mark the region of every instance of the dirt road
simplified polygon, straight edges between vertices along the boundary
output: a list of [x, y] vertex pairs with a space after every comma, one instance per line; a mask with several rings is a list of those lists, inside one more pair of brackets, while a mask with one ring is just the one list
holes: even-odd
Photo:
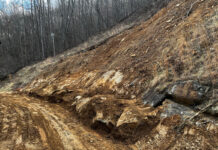
[[105, 139], [92, 130], [87, 128], [80, 123], [74, 118], [70, 112], [64, 109], [56, 104], [52, 104], [45, 102], [41, 101], [37, 99], [25, 96], [18, 95], [4, 94], [0, 94], [0, 131], [1, 129], [0, 140], [1, 150], [18, 149], [53, 149], [57, 150], [62, 149], [68, 150], [79, 149], [83, 150], [86, 149], [129, 149], [119, 144], [112, 143], [112, 141]]

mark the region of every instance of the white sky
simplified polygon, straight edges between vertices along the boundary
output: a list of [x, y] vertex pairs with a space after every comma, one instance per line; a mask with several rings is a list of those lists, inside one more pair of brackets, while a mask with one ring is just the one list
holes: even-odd
[[[5, 0], [7, 4], [7, 5], [11, 2], [13, 2], [13, 0]], [[56, 1], [57, 0], [51, 0], [51, 4], [54, 5], [55, 5]], [[46, 1], [45, 0], [45, 2], [46, 2]]]
[[6, 3], [8, 4], [13, 0], [6, 0]]

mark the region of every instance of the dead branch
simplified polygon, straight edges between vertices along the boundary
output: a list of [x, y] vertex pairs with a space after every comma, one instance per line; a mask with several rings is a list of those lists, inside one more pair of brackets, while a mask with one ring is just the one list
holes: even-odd
[[186, 17], [187, 17], [191, 14], [193, 6], [199, 2], [201, 1], [199, 0], [198, 0], [193, 3], [191, 5], [187, 13], [186, 12]]
[[197, 112], [195, 113], [196, 114], [191, 117], [189, 117], [185, 118], [183, 122], [177, 127], [177, 131], [181, 131], [184, 127], [186, 123], [192, 120], [196, 117], [200, 115], [200, 114], [205, 112], [211, 107], [218, 102], [218, 98], [217, 100], [212, 99], [214, 100], [209, 101], [211, 102], [203, 108]]

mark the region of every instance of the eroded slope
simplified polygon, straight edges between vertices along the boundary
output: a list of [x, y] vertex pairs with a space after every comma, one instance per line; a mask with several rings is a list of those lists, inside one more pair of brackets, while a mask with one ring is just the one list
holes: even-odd
[[[173, 0], [169, 5], [147, 21], [112, 38], [102, 45], [98, 45], [94, 50], [69, 56], [65, 59], [60, 59], [58, 63], [49, 66], [39, 75], [24, 88], [19, 88], [11, 94], [4, 93], [0, 95], [1, 108], [1, 133], [6, 132], [7, 137], [1, 136], [1, 145], [6, 146], [5, 141], [13, 148], [22, 147], [21, 149], [27, 149], [31, 146], [37, 149], [110, 149], [217, 149], [218, 133], [217, 109], [218, 89], [218, 53], [218, 2], [214, 0]], [[28, 120], [28, 123], [17, 123], [13, 126], [14, 121], [10, 117], [6, 122], [7, 114], [12, 109], [14, 120]], [[25, 125], [31, 130], [22, 129]], [[25, 118], [19, 114], [28, 114]], [[34, 136], [35, 141], [30, 139]], [[198, 114], [199, 110], [204, 111]]]
[[[135, 98], [140, 99], [144, 97], [147, 99], [152, 99], [145, 94], [156, 95], [167, 95], [175, 96], [175, 99], [193, 99], [200, 103], [204, 100], [208, 101], [217, 98], [217, 81], [218, 72], [217, 43], [218, 36], [217, 29], [218, 25], [217, 18], [217, 2], [212, 0], [200, 1], [189, 0], [187, 1], [174, 1], [164, 8], [148, 21], [113, 38], [104, 44], [92, 51], [71, 56], [57, 65], [54, 66], [45, 71], [26, 87], [23, 91], [44, 97], [50, 97], [52, 96], [65, 101], [71, 101], [75, 97], [79, 95], [85, 97], [92, 96], [96, 94], [111, 94], [118, 98], [133, 99]], [[174, 89], [186, 89], [178, 92]], [[194, 103], [184, 102], [190, 104]], [[177, 93], [183, 93], [180, 95]]]

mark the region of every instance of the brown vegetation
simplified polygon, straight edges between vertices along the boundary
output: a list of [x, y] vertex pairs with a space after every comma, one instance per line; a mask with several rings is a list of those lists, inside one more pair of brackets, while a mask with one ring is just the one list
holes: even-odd
[[[21, 136], [23, 140], [17, 144], [13, 138], [2, 138], [0, 145], [4, 145], [4, 141], [9, 141], [10, 146], [20, 146], [24, 149], [28, 149], [28, 143], [36, 143], [36, 148], [59, 149], [156, 149], [217, 149], [218, 134], [217, 105], [214, 100], [218, 98], [218, 84], [217, 80], [218, 74], [217, 66], [218, 40], [218, 25], [217, 16], [218, 4], [216, 0], [203, 0], [196, 2], [196, 0], [173, 0], [168, 6], [160, 11], [150, 19], [111, 38], [102, 45], [95, 46], [95, 49], [65, 57], [60, 61], [52, 63], [45, 69], [40, 70], [32, 81], [28, 81], [25, 87], [15, 86], [21, 88], [15, 93], [4, 93], [0, 95], [1, 106], [8, 109], [5, 105], [11, 105], [12, 110], [16, 110], [14, 115], [16, 119], [23, 118], [20, 114], [23, 110], [30, 114], [28, 118], [28, 127], [33, 126], [37, 141], [31, 140], [32, 132], [16, 130], [7, 131], [8, 135], [18, 132], [17, 137]], [[20, 77], [5, 85], [5, 89], [12, 89], [19, 79], [24, 79]], [[1, 127], [1, 132], [5, 129], [11, 129], [12, 124], [7, 127]], [[1, 109], [1, 114], [6, 114], [10, 110]], [[15, 125], [22, 129], [23, 124]], [[150, 107], [155, 102], [157, 107]], [[37, 65], [44, 66], [43, 62]], [[25, 69], [19, 73], [25, 73]], [[7, 124], [4, 120], [3, 126]], [[26, 134], [28, 138], [24, 140]]]

